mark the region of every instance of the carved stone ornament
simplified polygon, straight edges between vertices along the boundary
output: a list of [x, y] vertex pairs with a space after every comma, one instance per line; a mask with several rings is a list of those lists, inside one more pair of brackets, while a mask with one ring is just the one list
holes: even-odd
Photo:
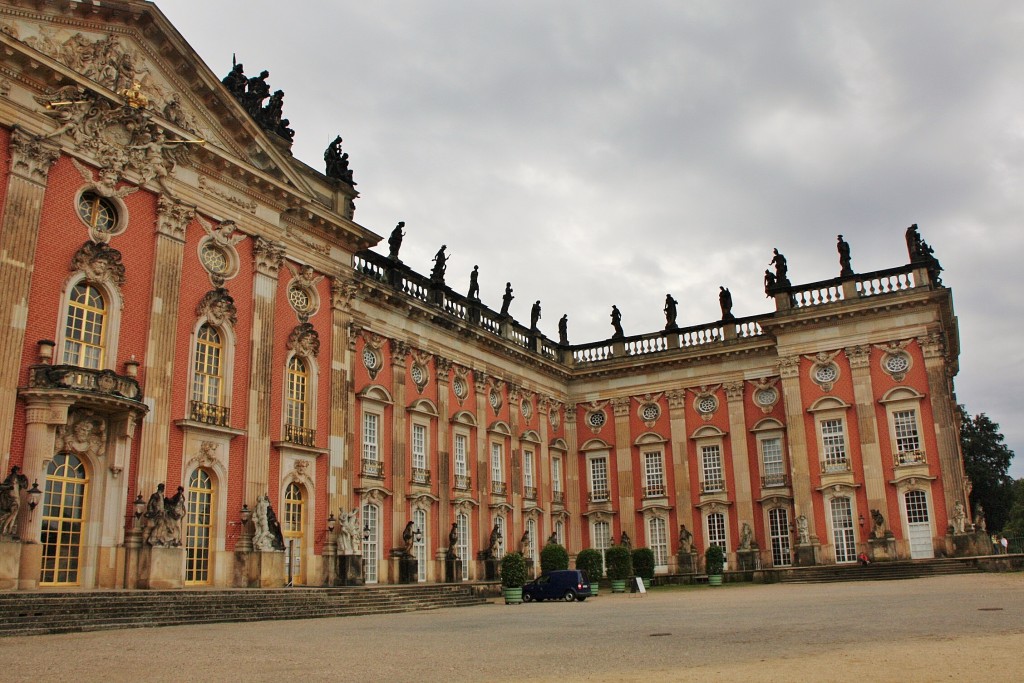
[[663, 394], [652, 395], [647, 393], [644, 397], [638, 398], [637, 415], [648, 429], [652, 429], [656, 424], [662, 413], [658, 400]]
[[309, 460], [298, 458], [293, 462], [293, 469], [297, 478], [309, 481], [310, 477], [309, 470], [311, 463]]
[[453, 368], [455, 376], [452, 381], [452, 391], [460, 405], [468, 398], [470, 382], [468, 378], [469, 369], [461, 365], [453, 364]]
[[799, 356], [792, 356], [788, 357], [779, 358], [778, 365], [781, 377], [786, 379], [790, 379], [798, 377], [799, 371], [800, 360]]
[[764, 414], [770, 413], [778, 402], [780, 397], [780, 392], [776, 386], [779, 378], [764, 378], [753, 381], [753, 401]]
[[[196, 216], [195, 207], [175, 200], [164, 195], [159, 195], [157, 199], [157, 228], [160, 233], [174, 237], [180, 240], [184, 240], [187, 226]], [[201, 224], [205, 224], [205, 221], [200, 220]]]
[[917, 340], [921, 348], [925, 358], [940, 358], [945, 356], [945, 345], [943, 335], [936, 333], [920, 337]]
[[10, 151], [12, 167], [12, 173], [28, 180], [39, 183], [45, 183], [50, 168], [60, 155], [60, 148], [54, 144], [46, 142], [38, 136], [32, 135], [15, 125], [10, 138]]
[[703, 385], [692, 391], [695, 395], [693, 406], [695, 410], [705, 422], [710, 421], [719, 407], [719, 401], [715, 393], [722, 385], [717, 385], [709, 386]]
[[440, 382], [447, 382], [454, 362], [441, 356], [434, 355], [433, 358], [437, 374], [437, 380]]
[[284, 245], [278, 242], [268, 240], [258, 236], [253, 240], [253, 255], [257, 271], [267, 276], [276, 277], [284, 259], [285, 253]]
[[669, 408], [672, 410], [682, 409], [685, 405], [685, 400], [686, 394], [685, 390], [670, 390], [665, 394], [668, 400]]
[[613, 408], [613, 414], [617, 417], [623, 417], [628, 416], [631, 399], [628, 397], [613, 398], [611, 401]]
[[601, 402], [593, 401], [586, 404], [585, 423], [596, 436], [607, 423], [607, 415], [603, 407], [610, 402], [606, 401]]
[[399, 367], [404, 367], [407, 358], [410, 354], [412, 350], [412, 345], [405, 341], [390, 339], [391, 357], [392, 366]]
[[207, 293], [197, 306], [196, 315], [201, 318], [205, 318], [210, 323], [214, 325], [222, 325], [229, 324], [234, 326], [237, 322], [237, 309], [232, 298], [226, 288], [218, 288]]
[[364, 346], [362, 356], [363, 363], [367, 370], [371, 379], [375, 379], [377, 375], [383, 367], [382, 356], [382, 349], [386, 339], [374, 333], [367, 332], [363, 334], [364, 342]]
[[287, 343], [287, 348], [294, 351], [298, 355], [304, 358], [314, 358], [318, 356], [320, 351], [320, 342], [318, 334], [313, 325], [309, 323], [301, 323], [291, 330]]
[[473, 370], [474, 385], [477, 393], [486, 393], [489, 387], [489, 380], [488, 376], [485, 372], [478, 370]]
[[285, 262], [286, 267], [292, 275], [293, 279], [297, 280], [304, 286], [310, 288], [314, 288], [318, 286], [320, 282], [324, 280], [325, 276], [317, 274], [311, 265], [303, 265], [297, 269], [291, 262]]
[[237, 226], [235, 222], [231, 220], [225, 220], [214, 225], [200, 216], [198, 219], [200, 224], [206, 233], [216, 244], [226, 247], [233, 247], [242, 241], [248, 236], [243, 233], [235, 233]]
[[856, 345], [844, 349], [845, 354], [850, 364], [852, 369], [859, 369], [868, 368], [870, 361], [870, 347], [867, 345]]
[[572, 403], [566, 406], [564, 410], [564, 418], [567, 425], [575, 425], [577, 417], [577, 410], [578, 404]]
[[835, 357], [839, 354], [839, 350], [831, 353], [822, 351], [812, 356], [805, 356], [806, 359], [812, 361], [810, 372], [810, 377], [814, 383], [818, 385], [824, 392], [830, 392], [840, 375], [839, 365], [834, 362]]
[[891, 376], [897, 382], [901, 382], [905, 379], [907, 371], [913, 366], [913, 358], [906, 350], [910, 343], [910, 339], [899, 342], [893, 342], [883, 345], [876, 345], [875, 348], [883, 352], [880, 362], [882, 370]]
[[560, 427], [560, 405], [554, 405], [547, 411], [549, 423], [552, 430], [557, 432]]
[[722, 386], [726, 393], [727, 400], [732, 401], [742, 400], [743, 396], [743, 390], [744, 386], [742, 381], [734, 381], [732, 382], [725, 382]]
[[67, 424], [59, 426], [56, 431], [55, 452], [71, 452], [95, 459], [100, 457], [104, 454], [107, 437], [106, 420], [90, 410], [78, 410], [69, 414]]
[[353, 282], [342, 278], [331, 278], [331, 302], [334, 309], [348, 312], [351, 311], [353, 301], [360, 290], [360, 286]]
[[214, 441], [202, 441], [199, 446], [199, 450], [193, 461], [197, 467], [205, 467], [209, 468], [219, 463], [218, 453], [220, 444]]
[[126, 280], [126, 272], [120, 252], [106, 244], [86, 241], [73, 257], [70, 266], [70, 270], [83, 272], [87, 281], [94, 283], [107, 283], [118, 289], [123, 286]]

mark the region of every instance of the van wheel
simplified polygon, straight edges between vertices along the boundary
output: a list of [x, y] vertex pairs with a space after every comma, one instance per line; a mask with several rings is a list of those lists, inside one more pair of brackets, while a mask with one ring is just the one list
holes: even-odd
[[522, 596], [523, 602], [526, 603], [532, 602], [534, 599], [532, 595], [532, 594], [524, 592]]
[[572, 602], [576, 600], [576, 594], [571, 590], [567, 590], [563, 596], [563, 600], [567, 602]]
[[584, 602], [586, 599], [586, 597], [584, 596], [580, 596], [575, 599], [580, 602]]

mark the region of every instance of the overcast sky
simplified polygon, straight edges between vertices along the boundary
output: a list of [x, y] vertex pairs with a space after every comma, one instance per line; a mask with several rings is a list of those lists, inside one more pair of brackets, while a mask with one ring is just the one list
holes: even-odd
[[[359, 186], [355, 221], [385, 237], [400, 219], [407, 223], [402, 260], [424, 274], [441, 242], [449, 247], [448, 284], [465, 291], [472, 266], [480, 265], [481, 298], [498, 309], [506, 280], [513, 282], [513, 316], [528, 323], [532, 301], [542, 301], [541, 331], [557, 339], [557, 320], [567, 312], [572, 344], [610, 337], [609, 311], [617, 303], [627, 336], [662, 329], [665, 294], [678, 298], [680, 326], [718, 319], [718, 285], [730, 287], [737, 317], [771, 311], [761, 282], [774, 246], [788, 257], [791, 279], [797, 284], [838, 276], [836, 237], [841, 232], [852, 246], [853, 268], [860, 273], [907, 263], [904, 228], [917, 222], [944, 267], [943, 281], [953, 289], [962, 347], [956, 386], [959, 401], [999, 422], [1011, 448], [1024, 454], [1024, 276], [1020, 265], [1024, 256], [1024, 6], [1017, 2], [689, 2], [531, 1], [504, 2], [303, 0], [289, 5], [275, 0], [166, 0], [157, 3], [218, 77], [229, 72], [234, 52], [250, 77], [267, 68], [270, 86], [285, 91], [284, 113], [295, 130], [294, 156], [322, 171], [325, 146], [340, 133]], [[1024, 477], [1024, 456], [1010, 472]]]

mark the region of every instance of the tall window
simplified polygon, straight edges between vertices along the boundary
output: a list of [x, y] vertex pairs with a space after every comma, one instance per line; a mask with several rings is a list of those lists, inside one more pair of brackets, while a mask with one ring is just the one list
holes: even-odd
[[419, 540], [415, 540], [413, 548], [415, 556], [417, 560], [417, 578], [418, 582], [425, 582], [427, 579], [427, 555], [426, 551], [427, 545], [427, 514], [425, 510], [418, 508], [414, 512], [413, 516], [414, 528], [420, 532], [419, 536]]
[[716, 445], [706, 445], [701, 447], [702, 459], [703, 491], [708, 492], [715, 492], [724, 490], [724, 483], [722, 465], [721, 451], [720, 446]]
[[910, 410], [893, 411], [893, 420], [895, 435], [897, 453], [902, 453], [918, 451], [920, 448], [920, 441], [917, 426], [916, 411], [912, 409]]
[[457, 531], [457, 538], [456, 551], [457, 557], [461, 560], [462, 570], [461, 580], [466, 581], [469, 579], [470, 540], [469, 525], [469, 518], [466, 513], [461, 512], [456, 515]]
[[648, 542], [649, 548], [653, 551], [655, 558], [655, 565], [659, 568], [667, 568], [668, 562], [668, 546], [667, 523], [664, 518], [655, 516], [650, 518], [648, 525]]
[[42, 563], [40, 585], [77, 585], [79, 581], [79, 560], [84, 522], [85, 502], [88, 480], [84, 463], [72, 453], [57, 453], [47, 467], [47, 477], [43, 504], [41, 537]]
[[562, 458], [559, 456], [552, 456], [551, 461], [552, 487], [556, 500], [560, 500], [558, 494], [562, 493]]
[[609, 499], [608, 476], [608, 463], [606, 457], [594, 457], [589, 460], [590, 468], [591, 500], [596, 501], [605, 501]]
[[496, 555], [495, 559], [502, 559], [505, 554], [507, 532], [504, 517], [500, 515], [494, 517], [494, 524], [498, 527], [499, 534], [497, 542]]
[[497, 443], [491, 443], [491, 476], [492, 484], [504, 484], [503, 469], [503, 449], [501, 444]]
[[362, 513], [364, 524], [363, 557], [364, 567], [364, 582], [370, 584], [378, 583], [378, 563], [379, 531], [378, 506], [367, 503], [362, 506]]
[[539, 566], [538, 555], [537, 530], [536, 522], [533, 518], [527, 519], [526, 530], [528, 540], [529, 556], [527, 559], [533, 560], [535, 568]]
[[293, 585], [304, 583], [301, 560], [303, 552], [305, 505], [302, 488], [297, 484], [293, 482], [286, 487], [284, 505], [284, 523], [282, 527], [282, 532], [286, 554], [286, 566], [290, 572], [290, 579]]
[[711, 513], [707, 515], [708, 537], [708, 546], [715, 545], [722, 547], [724, 550], [728, 548], [727, 543], [725, 525], [725, 517], [723, 513]]
[[103, 361], [104, 343], [104, 331], [107, 314], [105, 301], [99, 289], [84, 283], [79, 283], [72, 289], [68, 305], [64, 335], [63, 363], [93, 369], [99, 369]]
[[762, 457], [763, 487], [786, 486], [782, 452], [782, 442], [780, 436], [760, 439]]
[[644, 461], [645, 487], [644, 492], [645, 497], [656, 497], [665, 495], [665, 489], [662, 452], [658, 451], [652, 451], [643, 453]]
[[[605, 566], [605, 551], [611, 546], [611, 527], [609, 522], [600, 521], [594, 523], [593, 527], [594, 539], [594, 547], [600, 552], [602, 559], [602, 574]], [[593, 583], [601, 578], [600, 577], [589, 577]]]
[[287, 388], [285, 406], [285, 417], [286, 424], [301, 428], [306, 426], [309, 374], [305, 361], [300, 356], [293, 356], [288, 364], [287, 379]]
[[555, 521], [554, 526], [554, 531], [555, 539], [556, 543], [560, 545], [565, 546], [564, 535], [564, 522], [560, 519]]
[[784, 508], [773, 508], [768, 512], [769, 522], [769, 531], [771, 546], [773, 566], [789, 566], [791, 562], [791, 547], [788, 516], [788, 511]]
[[427, 469], [427, 456], [426, 451], [427, 429], [425, 425], [414, 423], [412, 426], [412, 468], [424, 471]]
[[467, 437], [462, 434], [456, 434], [454, 441], [455, 463], [455, 476], [467, 476], [468, 472], [467, 467]]
[[221, 405], [223, 385], [223, 369], [222, 365], [223, 349], [223, 343], [221, 335], [216, 328], [208, 324], [203, 324], [200, 329], [197, 336], [192, 397], [193, 401], [213, 406]]
[[522, 463], [524, 494], [525, 498], [536, 499], [536, 490], [534, 478], [534, 451], [529, 449], [524, 449]]
[[835, 550], [835, 558], [837, 563], [846, 563], [856, 561], [856, 546], [854, 532], [851, 499], [844, 497], [831, 498], [830, 506], [833, 531], [833, 538]]
[[186, 583], [193, 585], [210, 584], [210, 556], [213, 525], [213, 511], [214, 489], [212, 477], [204, 469], [196, 469], [190, 474], [188, 482], [186, 526]]
[[847, 456], [846, 452], [843, 419], [825, 419], [820, 422], [820, 426], [824, 458], [822, 464], [824, 472], [843, 471], [848, 470]]
[[363, 415], [362, 446], [362, 460], [375, 462], [379, 461], [379, 414], [364, 411]]

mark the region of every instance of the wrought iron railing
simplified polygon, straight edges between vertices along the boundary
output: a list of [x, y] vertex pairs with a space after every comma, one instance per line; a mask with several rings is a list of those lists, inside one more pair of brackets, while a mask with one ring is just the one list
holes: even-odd
[[842, 473], [849, 472], [851, 469], [850, 461], [846, 458], [840, 459], [821, 460], [821, 473]]
[[552, 493], [552, 503], [564, 504], [565, 500], [565, 496], [564, 491], [558, 490], [554, 490]]
[[362, 476], [381, 478], [383, 475], [383, 465], [382, 461], [368, 458], [363, 458], [361, 462], [362, 467], [361, 472]]
[[913, 450], [901, 451], [894, 454], [894, 464], [898, 467], [902, 466], [921, 465], [927, 463], [925, 450], [917, 449]]
[[536, 500], [537, 492], [536, 487], [532, 486], [524, 486], [524, 498], [532, 500]]
[[507, 492], [507, 486], [505, 482], [501, 481], [491, 481], [491, 493], [498, 495], [505, 495]]
[[789, 475], [784, 473], [778, 474], [769, 474], [761, 476], [761, 487], [763, 488], [784, 487], [789, 486]]
[[718, 493], [725, 493], [725, 483], [723, 479], [711, 479], [709, 480], [704, 480], [700, 482], [700, 492], [703, 494]]
[[218, 426], [228, 426], [229, 422], [229, 407], [192, 400], [190, 403], [190, 420], [206, 424]]
[[470, 475], [460, 475], [456, 474], [454, 477], [454, 488], [460, 490], [469, 490], [471, 486], [471, 479]]
[[608, 502], [610, 495], [608, 489], [599, 489], [588, 492], [588, 502]]
[[315, 446], [315, 439], [316, 431], [315, 429], [292, 424], [285, 424], [284, 435], [284, 440], [298, 445], [311, 447]]
[[644, 486], [643, 491], [644, 498], [649, 498], [666, 497], [666, 486], [662, 483], [658, 483], [656, 484], [651, 484]]

